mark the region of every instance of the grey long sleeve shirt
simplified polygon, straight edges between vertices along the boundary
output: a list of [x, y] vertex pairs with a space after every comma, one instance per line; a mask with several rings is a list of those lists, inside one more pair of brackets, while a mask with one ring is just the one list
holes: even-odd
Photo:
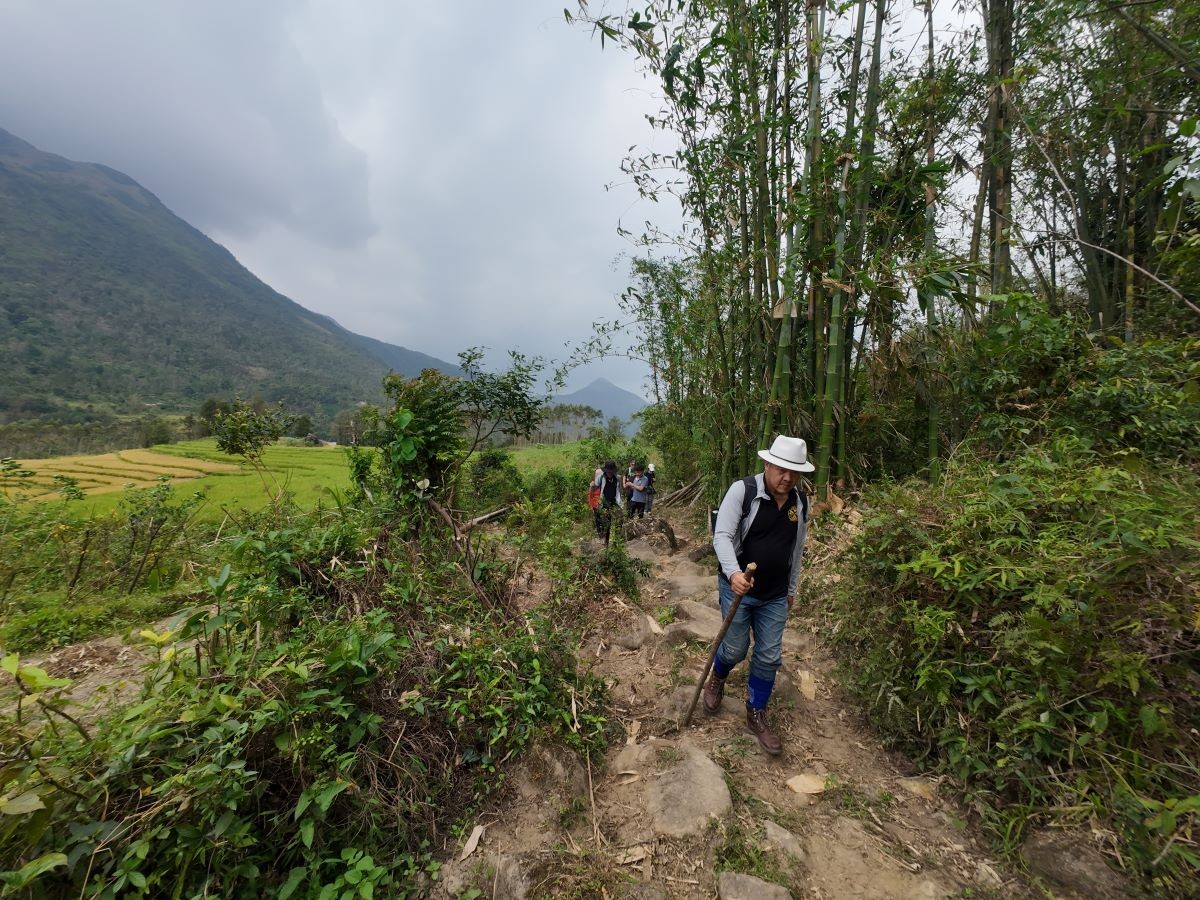
[[[745, 518], [740, 517], [744, 500], [745, 486], [742, 480], [735, 481], [727, 491], [720, 505], [714, 530], [713, 543], [721, 570], [727, 579], [740, 570], [737, 558], [744, 538], [752, 524], [762, 502], [775, 502], [765, 488], [763, 472], [755, 476], [757, 493]], [[806, 517], [802, 514], [803, 504], [798, 503], [797, 532], [792, 550], [788, 584], [788, 596], [794, 596], [802, 561], [807, 529]]]

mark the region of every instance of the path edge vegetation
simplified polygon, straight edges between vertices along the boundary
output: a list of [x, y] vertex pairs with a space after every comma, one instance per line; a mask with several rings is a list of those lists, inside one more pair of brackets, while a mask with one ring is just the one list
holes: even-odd
[[[438, 856], [460, 839], [472, 813], [503, 784], [507, 766], [533, 744], [551, 742], [596, 758], [608, 739], [603, 684], [576, 668], [576, 645], [595, 597], [637, 588], [638, 566], [617, 546], [599, 558], [577, 552], [589, 468], [542, 470], [523, 477], [501, 451], [475, 454], [476, 444], [492, 430], [522, 433], [536, 426], [541, 402], [532, 391], [538, 365], [519, 360], [507, 372], [471, 383], [430, 371], [415, 379], [390, 378], [384, 387], [394, 404], [370, 417], [373, 453], [352, 452], [353, 489], [335, 503], [298, 511], [273, 477], [263, 475], [268, 506], [206, 533], [202, 552], [175, 547], [174, 565], [191, 565], [201, 586], [181, 612], [137, 638], [153, 661], [134, 701], [98, 718], [80, 717], [69, 682], [9, 651], [1, 660], [11, 702], [0, 719], [0, 881], [9, 892], [146, 896], [420, 896], [436, 877]], [[234, 411], [218, 439], [226, 451], [259, 460], [281, 423], [247, 408]], [[532, 565], [550, 577], [550, 593], [538, 606], [522, 607], [517, 588]], [[56, 506], [4, 504], [7, 526], [41, 528]], [[469, 512], [499, 502], [510, 506], [508, 521], [495, 532], [473, 527]], [[123, 515], [114, 529], [147, 516]]]

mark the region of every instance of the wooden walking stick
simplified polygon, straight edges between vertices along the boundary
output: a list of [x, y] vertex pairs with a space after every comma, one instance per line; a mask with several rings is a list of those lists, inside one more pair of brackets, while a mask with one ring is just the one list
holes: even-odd
[[[736, 593], [734, 599], [711, 648], [707, 662], [688, 709], [681, 723], [681, 728], [686, 728], [690, 724], [695, 708], [715, 661], [716, 655], [744, 595]], [[757, 568], [757, 563], [751, 562], [747, 566], [743, 574], [748, 578], [752, 578]]]

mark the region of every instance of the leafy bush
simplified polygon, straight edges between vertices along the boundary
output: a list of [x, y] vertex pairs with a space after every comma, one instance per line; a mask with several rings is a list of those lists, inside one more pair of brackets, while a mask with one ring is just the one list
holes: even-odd
[[[0, 641], [5, 648], [25, 651], [64, 644], [162, 614], [180, 606], [177, 600], [147, 595], [177, 588], [191, 565], [193, 516], [204, 499], [200, 492], [178, 495], [164, 478], [154, 488], [125, 491], [119, 509], [109, 516], [81, 520], [71, 500], [60, 502], [10, 502], [0, 497]], [[64, 496], [78, 499], [78, 492], [68, 482], [59, 487]]]
[[523, 494], [524, 485], [522, 476], [515, 464], [511, 453], [501, 448], [488, 447], [475, 454], [469, 466], [468, 479], [472, 506], [481, 511], [512, 503]]
[[592, 469], [583, 470], [579, 469], [565, 470], [556, 468], [533, 473], [527, 479], [526, 493], [530, 500], [536, 503], [549, 503], [583, 509], [586, 504], [587, 492], [592, 476]]
[[533, 381], [542, 368], [540, 359], [529, 360], [512, 352], [510, 369], [502, 373], [484, 373], [479, 367], [482, 351], [472, 349], [459, 354], [465, 378], [453, 378], [435, 370], [425, 370], [415, 380], [393, 375], [384, 380], [384, 390], [394, 403], [390, 410], [365, 409], [362, 416], [367, 427], [365, 442], [379, 447], [374, 471], [361, 455], [350, 455], [356, 481], [363, 489], [378, 496], [391, 496], [403, 503], [415, 498], [423, 500], [430, 489], [453, 499], [464, 464], [473, 452], [486, 446], [494, 434], [529, 436], [544, 414], [545, 398], [534, 397]]
[[25, 595], [9, 606], [0, 625], [0, 647], [25, 652], [60, 647], [97, 636], [140, 625], [173, 613], [189, 602], [183, 597], [153, 593], [145, 593], [93, 596], [87, 599], [69, 601], [59, 591], [32, 596]]
[[1130, 344], [1118, 343], [1109, 348], [1088, 353], [1073, 367], [1074, 379], [1065, 397], [1064, 414], [1076, 429], [1092, 435], [1098, 444], [1114, 449], [1131, 448], [1154, 460], [1200, 462], [1200, 343], [1200, 339], [1179, 340], [1151, 340]]
[[372, 524], [373, 512], [345, 508], [277, 522], [230, 540], [240, 575], [228, 565], [208, 580], [208, 597], [171, 633], [142, 632], [158, 656], [137, 702], [88, 727], [73, 717], [62, 693], [70, 686], [8, 656], [3, 665], [24, 695], [14, 714], [0, 718], [0, 877], [8, 885], [29, 885], [38, 895], [335, 897], [410, 896], [435, 869], [429, 840], [459, 823], [501, 780], [500, 766], [542, 732], [552, 732], [582, 750], [603, 740], [602, 684], [575, 672], [572, 639], [550, 616], [517, 617], [481, 601], [471, 584], [432, 536], [419, 545]]
[[1065, 431], [998, 464], [960, 449], [937, 491], [920, 481], [879, 485], [863, 499], [871, 511], [849, 561], [850, 574], [836, 598], [836, 638], [854, 662], [846, 676], [886, 737], [956, 777], [985, 808], [1007, 841], [1016, 843], [1027, 817], [1039, 808], [1058, 818], [1110, 820], [1120, 835], [1122, 856], [1145, 874], [1179, 884], [1200, 870], [1200, 859], [1183, 836], [1200, 823], [1200, 685], [1197, 681], [1200, 569], [1194, 511], [1200, 507], [1200, 481], [1187, 469], [1150, 468], [1134, 453], [1105, 457], [1084, 437]]

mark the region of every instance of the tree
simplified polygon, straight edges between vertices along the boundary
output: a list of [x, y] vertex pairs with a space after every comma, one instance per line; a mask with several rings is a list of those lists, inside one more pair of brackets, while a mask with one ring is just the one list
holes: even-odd
[[306, 415], [293, 415], [291, 426], [288, 432], [289, 436], [303, 438], [310, 434], [313, 430], [313, 423], [311, 418]]
[[169, 423], [163, 418], [159, 416], [145, 416], [139, 424], [139, 439], [142, 447], [148, 447], [158, 444], [165, 444], [173, 442], [175, 438], [173, 431]]
[[424, 499], [427, 492], [440, 493], [448, 506], [452, 502], [461, 469], [471, 454], [484, 445], [495, 433], [527, 436], [543, 418], [545, 398], [534, 394], [534, 380], [542, 367], [541, 360], [529, 360], [517, 353], [510, 353], [511, 368], [499, 373], [484, 372], [479, 366], [482, 353], [474, 348], [459, 354], [465, 376], [459, 379], [429, 368], [412, 380], [395, 374], [384, 379], [384, 392], [393, 402], [389, 410], [364, 409], [365, 441], [380, 448], [374, 474], [361, 472], [367, 484], [400, 500]]

